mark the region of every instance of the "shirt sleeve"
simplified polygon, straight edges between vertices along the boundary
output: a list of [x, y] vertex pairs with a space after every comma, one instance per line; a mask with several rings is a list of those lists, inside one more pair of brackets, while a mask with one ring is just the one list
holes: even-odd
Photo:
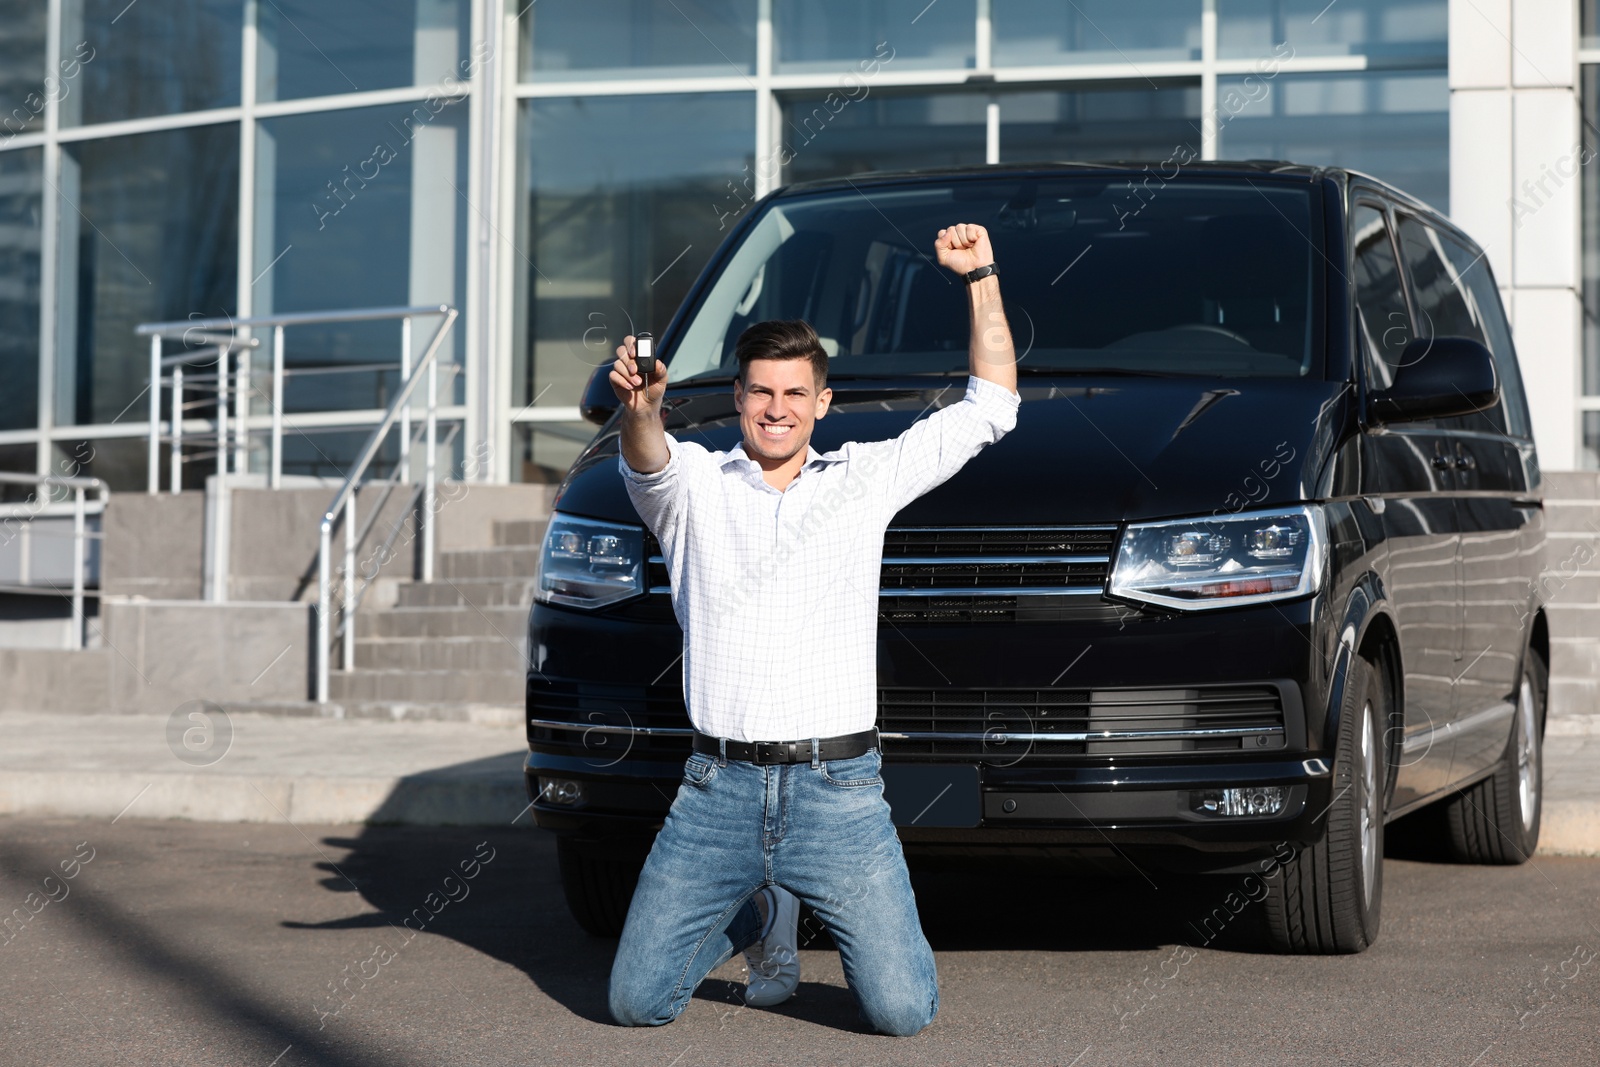
[[684, 448], [670, 433], [665, 436], [670, 458], [661, 470], [647, 474], [632, 470], [619, 448], [618, 464], [629, 497], [639, 515], [662, 545], [670, 543], [683, 514], [687, 492], [687, 481], [683, 469], [685, 465]]
[[889, 496], [895, 512], [949, 479], [983, 448], [999, 440], [1015, 426], [1021, 397], [1004, 386], [970, 375], [964, 399], [914, 423], [894, 441], [890, 462]]

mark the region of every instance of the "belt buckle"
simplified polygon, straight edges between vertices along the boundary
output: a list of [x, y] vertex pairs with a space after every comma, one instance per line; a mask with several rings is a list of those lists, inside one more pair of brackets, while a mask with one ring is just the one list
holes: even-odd
[[765, 765], [783, 762], [782, 757], [785, 753], [786, 745], [781, 742], [763, 742], [755, 742], [755, 763]]

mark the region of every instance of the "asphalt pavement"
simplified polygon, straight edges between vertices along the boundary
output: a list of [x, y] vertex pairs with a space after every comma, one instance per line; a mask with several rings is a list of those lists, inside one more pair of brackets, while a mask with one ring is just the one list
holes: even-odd
[[1467, 867], [1390, 854], [1380, 938], [1364, 955], [1324, 958], [1262, 955], [1253, 948], [1250, 906], [1203, 948], [1193, 928], [1235, 888], [1228, 877], [1110, 881], [994, 863], [959, 873], [917, 870], [913, 878], [940, 972], [941, 1008], [933, 1027], [909, 1040], [864, 1033], [831, 947], [805, 950], [800, 993], [775, 1011], [743, 1008], [735, 1000], [743, 970], [733, 962], [715, 973], [680, 1019], [661, 1029], [620, 1029], [606, 1019], [603, 997], [615, 942], [588, 938], [565, 915], [550, 839], [524, 827], [387, 827], [140, 819], [134, 812], [114, 818], [0, 817], [0, 898], [11, 916], [0, 943], [0, 1063], [33, 1064], [453, 1065], [624, 1064], [654, 1067], [749, 1064], [1182, 1065], [1386, 1064], [1491, 1067], [1513, 1064], [1590, 1065], [1600, 1060], [1600, 860], [1541, 856], [1520, 867]]

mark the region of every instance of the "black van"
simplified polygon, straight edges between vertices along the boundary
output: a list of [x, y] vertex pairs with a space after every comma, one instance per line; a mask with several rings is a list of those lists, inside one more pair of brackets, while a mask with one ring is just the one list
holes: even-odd
[[[1537, 844], [1549, 633], [1537, 582], [1545, 553], [1541, 481], [1518, 365], [1495, 283], [1482, 250], [1445, 218], [1395, 188], [1352, 171], [1265, 162], [1184, 165], [1036, 165], [882, 174], [788, 186], [762, 201], [726, 239], [658, 341], [672, 373], [664, 408], [669, 432], [726, 450], [741, 437], [731, 395], [733, 340], [756, 320], [805, 318], [829, 352], [833, 408], [815, 427], [814, 448], [893, 437], [931, 408], [960, 400], [966, 373], [966, 303], [928, 254], [939, 227], [966, 220], [989, 227], [1019, 354], [1021, 409], [1015, 431], [897, 516], [886, 535], [880, 595], [879, 706], [886, 792], [908, 853], [975, 856], [997, 849], [1130, 867], [1240, 873], [1280, 950], [1360, 952], [1378, 932], [1385, 822], [1437, 801], [1444, 844], [1465, 862], [1520, 863]], [[628, 501], [618, 471], [613, 395], [601, 367], [582, 403], [602, 429], [565, 478], [546, 537], [529, 633], [527, 781], [537, 824], [556, 832], [566, 898], [579, 924], [595, 934], [620, 930], [640, 862], [676, 791], [690, 743], [678, 662], [682, 648], [659, 551]]]

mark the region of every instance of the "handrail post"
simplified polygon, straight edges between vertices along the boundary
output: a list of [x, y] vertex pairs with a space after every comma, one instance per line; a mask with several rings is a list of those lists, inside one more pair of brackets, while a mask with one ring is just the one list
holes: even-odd
[[159, 492], [160, 403], [162, 336], [154, 333], [151, 337], [149, 394], [150, 400], [149, 432], [149, 451], [147, 461], [147, 493], [152, 496]]
[[437, 359], [428, 365], [428, 401], [425, 437], [425, 481], [422, 511], [419, 520], [422, 524], [422, 581], [429, 582], [433, 581], [434, 561], [437, 430]]
[[224, 353], [219, 347], [217, 361], [216, 384], [216, 473], [220, 476], [225, 476], [227, 472], [227, 449], [229, 431], [227, 406], [228, 400], [228, 387]]
[[284, 327], [278, 324], [273, 331], [272, 404], [271, 452], [269, 482], [271, 488], [278, 489], [281, 485], [283, 451], [282, 450], [283, 425]]
[[[415, 483], [410, 462], [411, 440], [411, 405], [409, 399], [400, 412], [400, 428], [398, 469], [404, 472], [404, 479], [407, 484]], [[402, 388], [408, 381], [412, 371], [412, 320], [410, 316], [406, 316], [401, 319], [401, 337], [400, 376]]]
[[356, 522], [356, 493], [352, 492], [346, 499], [345, 510], [345, 536], [342, 619], [343, 638], [342, 643], [342, 653], [343, 669], [348, 672], [354, 669], [355, 558], [357, 529]]
[[332, 513], [324, 515], [320, 529], [317, 634], [315, 657], [316, 672], [315, 699], [318, 704], [325, 704], [328, 700], [329, 679], [330, 631], [329, 619], [330, 607], [330, 566]]
[[173, 367], [172, 378], [172, 398], [171, 443], [169, 457], [169, 471], [170, 493], [176, 495], [180, 493], [182, 480], [182, 464], [183, 378], [182, 364], [178, 364]]
[[[241, 349], [240, 356], [236, 366], [235, 377], [234, 417], [235, 421], [234, 468], [235, 473], [249, 473], [249, 440], [248, 418], [250, 411], [251, 386], [250, 382], [252, 350], [248, 346]], [[231, 343], [228, 350], [231, 354]]]
[[84, 592], [86, 555], [84, 487], [80, 484], [74, 486], [74, 545], [71, 638], [67, 647], [79, 649], [84, 648]]

